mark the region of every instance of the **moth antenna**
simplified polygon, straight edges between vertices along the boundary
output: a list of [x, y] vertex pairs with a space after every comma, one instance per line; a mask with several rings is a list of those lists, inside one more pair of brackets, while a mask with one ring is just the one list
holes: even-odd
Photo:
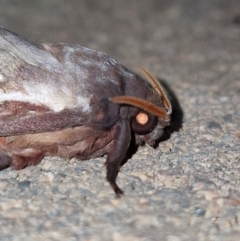
[[125, 104], [134, 106], [139, 108], [149, 113], [167, 121], [169, 120], [169, 116], [167, 112], [163, 109], [151, 103], [139, 98], [128, 96], [117, 96], [111, 98], [111, 101], [118, 104]]
[[162, 98], [165, 106], [168, 110], [168, 112], [166, 113], [171, 114], [172, 112], [172, 107], [170, 102], [161, 85], [154, 76], [151, 75], [150, 72], [145, 69], [146, 68], [141, 67], [140, 68], [146, 76], [148, 81], [151, 85], [159, 94]]

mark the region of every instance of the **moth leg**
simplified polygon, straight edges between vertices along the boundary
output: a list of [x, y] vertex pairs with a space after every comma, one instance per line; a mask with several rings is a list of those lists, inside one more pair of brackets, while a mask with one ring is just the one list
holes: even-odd
[[114, 129], [114, 134], [113, 141], [108, 154], [106, 162], [107, 176], [107, 180], [110, 184], [117, 196], [118, 197], [122, 196], [124, 192], [120, 189], [116, 183], [116, 179], [120, 168], [120, 165], [126, 154], [131, 138], [131, 132], [130, 127], [128, 122], [122, 119], [115, 124]]
[[0, 170], [2, 170], [10, 166], [11, 164], [12, 159], [9, 155], [4, 152], [0, 151]]

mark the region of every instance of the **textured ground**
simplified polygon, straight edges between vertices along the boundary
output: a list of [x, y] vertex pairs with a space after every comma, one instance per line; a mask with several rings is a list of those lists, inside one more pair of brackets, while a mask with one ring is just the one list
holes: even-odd
[[106, 52], [131, 69], [138, 72], [137, 66], [143, 65], [163, 82], [171, 97], [174, 108], [172, 127], [167, 129], [165, 139], [155, 151], [147, 146], [140, 148], [122, 169], [117, 182], [125, 190], [125, 196], [117, 200], [105, 179], [104, 158], [83, 162], [53, 158], [45, 159], [40, 165], [17, 171], [9, 169], [0, 172], [0, 240], [87, 240], [126, 241], [131, 240], [152, 241], [159, 240], [168, 241], [209, 240], [224, 241], [239, 240], [240, 234], [240, 74], [240, 0], [195, 0], [147, 0], [118, 1], [104, 0], [97, 1], [91, 0], [79, 1], [75, 0], [29, 1], [0, 0], [0, 24], [33, 40], [53, 42], [71, 42]]

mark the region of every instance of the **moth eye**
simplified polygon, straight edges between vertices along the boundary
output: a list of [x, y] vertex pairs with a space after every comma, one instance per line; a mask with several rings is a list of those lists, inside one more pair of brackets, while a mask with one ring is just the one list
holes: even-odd
[[159, 119], [155, 116], [142, 111], [138, 113], [132, 121], [131, 128], [132, 126], [132, 129], [136, 134], [143, 135], [150, 133], [155, 127], [157, 124], [157, 120]]
[[141, 113], [137, 113], [139, 114], [135, 117], [138, 124], [139, 123], [140, 125], [144, 125], [147, 124], [147, 123], [149, 119], [148, 115], [146, 113], [140, 112]]

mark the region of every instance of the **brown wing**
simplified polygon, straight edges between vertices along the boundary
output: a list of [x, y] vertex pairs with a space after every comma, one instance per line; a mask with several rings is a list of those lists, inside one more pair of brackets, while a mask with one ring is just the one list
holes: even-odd
[[76, 86], [76, 80], [73, 76], [69, 75], [67, 70], [54, 55], [41, 47], [7, 30], [0, 28], [0, 136], [6, 136], [18, 134], [52, 131], [67, 127], [70, 127], [86, 123], [90, 109], [89, 105], [90, 99], [76, 94], [80, 91]]
[[87, 121], [87, 115], [80, 110], [76, 109], [72, 110], [67, 109], [56, 113], [47, 109], [46, 107], [34, 105], [27, 103], [21, 102], [9, 101], [3, 103], [0, 107], [0, 136], [7, 136], [26, 133], [34, 133], [52, 131], [58, 130], [63, 128], [76, 126], [81, 125]]

